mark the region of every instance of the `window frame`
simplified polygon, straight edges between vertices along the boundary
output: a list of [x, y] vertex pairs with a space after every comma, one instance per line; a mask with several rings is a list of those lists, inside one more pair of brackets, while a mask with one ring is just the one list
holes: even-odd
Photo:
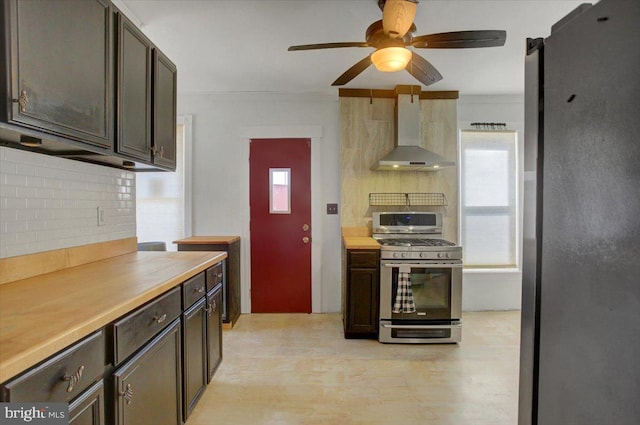
[[[459, 194], [459, 219], [460, 239], [464, 250], [465, 249], [466, 231], [466, 217], [500, 216], [509, 217], [508, 240], [508, 254], [512, 261], [507, 263], [465, 263], [465, 269], [513, 269], [519, 267], [519, 234], [520, 230], [519, 215], [520, 210], [519, 191], [519, 170], [520, 166], [519, 159], [518, 130], [488, 130], [460, 129], [459, 134], [459, 179], [460, 183]], [[505, 149], [500, 147], [506, 142], [502, 141], [498, 144], [490, 145], [494, 142], [482, 141], [477, 142], [474, 150], [500, 150], [508, 153], [508, 163], [509, 175], [513, 177], [508, 180], [508, 205], [504, 206], [495, 205], [475, 206], [465, 206], [465, 151], [469, 149], [465, 146], [470, 142], [464, 140], [464, 135], [472, 133], [488, 133], [511, 134], [512, 137]], [[469, 256], [465, 253], [465, 258]]]

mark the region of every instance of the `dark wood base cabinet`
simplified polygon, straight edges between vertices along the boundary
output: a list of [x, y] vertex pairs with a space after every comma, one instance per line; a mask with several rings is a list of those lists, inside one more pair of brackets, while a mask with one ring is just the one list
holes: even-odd
[[10, 380], [0, 385], [0, 402], [69, 402], [69, 423], [75, 425], [181, 425], [185, 423], [222, 361], [222, 330], [221, 309], [225, 259], [141, 306]]
[[208, 355], [207, 362], [208, 372], [207, 381], [211, 382], [215, 373], [222, 361], [222, 319], [221, 315], [222, 297], [222, 285], [218, 285], [207, 293], [207, 351]]
[[180, 328], [180, 320], [176, 319], [139, 352], [116, 371], [113, 375], [115, 382], [115, 425], [139, 425], [143, 424], [166, 425], [182, 425], [181, 333]]
[[103, 381], [101, 380], [95, 384], [82, 395], [69, 405], [69, 425], [105, 425], [104, 417], [105, 413], [104, 390]]
[[[236, 237], [236, 239], [229, 243], [204, 243], [201, 241], [194, 242], [189, 238], [173, 242], [177, 244], [178, 251], [218, 251], [227, 252], [228, 255], [224, 272], [226, 281], [223, 289], [222, 300], [223, 305], [222, 310], [222, 317], [223, 323], [229, 323], [233, 326], [238, 319], [241, 313], [241, 289], [240, 260], [240, 239]], [[192, 239], [201, 238], [208, 238], [206, 237], [195, 237]], [[211, 237], [213, 240], [217, 237]]]
[[343, 280], [343, 321], [345, 338], [369, 338], [376, 339], [378, 335], [379, 317], [379, 250], [346, 250], [346, 261]]
[[207, 323], [208, 317], [206, 299], [204, 296], [183, 314], [183, 385], [184, 396], [183, 411], [185, 422], [206, 388], [207, 382]]

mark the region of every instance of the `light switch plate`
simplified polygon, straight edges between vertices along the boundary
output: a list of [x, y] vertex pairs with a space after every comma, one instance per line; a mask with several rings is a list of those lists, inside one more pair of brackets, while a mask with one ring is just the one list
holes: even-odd
[[336, 203], [330, 203], [328, 204], [327, 205], [327, 215], [334, 215], [338, 214], [338, 204]]
[[104, 207], [97, 207], [97, 220], [98, 226], [103, 226], [106, 224]]

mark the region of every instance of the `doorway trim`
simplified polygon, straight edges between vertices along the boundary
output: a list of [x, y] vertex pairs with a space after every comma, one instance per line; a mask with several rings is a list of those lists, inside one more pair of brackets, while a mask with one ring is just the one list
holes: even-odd
[[[248, 186], [249, 176], [249, 147], [251, 139], [271, 139], [306, 138], [311, 140], [311, 279], [312, 313], [320, 313], [324, 310], [322, 304], [323, 294], [321, 269], [322, 259], [322, 208], [321, 204], [322, 198], [321, 173], [321, 158], [320, 145], [322, 140], [323, 130], [322, 125], [275, 125], [271, 126], [247, 126], [239, 128], [239, 133], [243, 146], [243, 154], [247, 161], [246, 181]], [[242, 244], [242, 255], [245, 259], [244, 264], [241, 294], [242, 313], [251, 313], [251, 272], [250, 267], [251, 261], [250, 254], [251, 240], [249, 219], [250, 215], [249, 197], [247, 190], [246, 213], [243, 225], [243, 239], [248, 242]]]

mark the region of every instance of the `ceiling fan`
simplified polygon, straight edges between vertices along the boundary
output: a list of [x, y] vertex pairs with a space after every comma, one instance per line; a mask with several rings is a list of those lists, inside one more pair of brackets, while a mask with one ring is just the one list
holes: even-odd
[[333, 82], [331, 86], [340, 86], [346, 84], [365, 70], [373, 63], [379, 71], [393, 72], [405, 69], [415, 78], [427, 86], [440, 81], [443, 77], [431, 63], [406, 47], [439, 49], [460, 48], [471, 48], [503, 46], [506, 40], [506, 31], [498, 30], [466, 31], [449, 32], [415, 36], [416, 27], [413, 22], [417, 8], [418, 0], [378, 0], [378, 4], [383, 14], [382, 20], [376, 21], [367, 28], [365, 42], [339, 42], [289, 46], [288, 51], [294, 51], [351, 47], [374, 47], [375, 51], [351, 67]]

